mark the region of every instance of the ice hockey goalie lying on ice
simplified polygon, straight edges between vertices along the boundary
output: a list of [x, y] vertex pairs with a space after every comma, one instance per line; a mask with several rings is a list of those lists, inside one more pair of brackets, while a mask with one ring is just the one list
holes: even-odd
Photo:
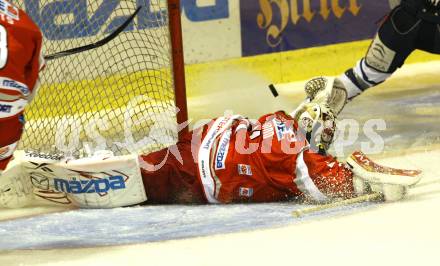
[[[82, 207], [114, 207], [141, 204], [231, 203], [240, 202], [266, 202], [296, 200], [301, 197], [318, 203], [330, 201], [335, 198], [349, 198], [372, 191], [383, 193], [385, 200], [397, 200], [403, 197], [407, 188], [419, 181], [419, 172], [394, 169], [378, 166], [358, 151], [349, 157], [346, 163], [341, 163], [325, 152], [332, 140], [335, 129], [335, 118], [327, 103], [305, 102], [291, 115], [281, 112], [266, 115], [254, 122], [238, 115], [213, 119], [210, 123], [191, 132], [174, 146], [147, 155], [115, 156], [103, 154], [90, 158], [69, 161], [56, 158], [42, 158], [37, 154], [29, 154], [11, 165], [0, 178], [0, 205], [8, 207], [17, 207], [26, 205], [51, 203], [76, 205]], [[313, 128], [320, 128], [319, 133], [315, 134]]]

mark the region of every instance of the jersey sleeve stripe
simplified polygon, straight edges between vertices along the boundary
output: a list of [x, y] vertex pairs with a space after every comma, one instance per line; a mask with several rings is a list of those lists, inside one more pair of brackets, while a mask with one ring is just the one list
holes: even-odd
[[318, 202], [324, 202], [328, 201], [328, 197], [323, 194], [317, 187], [314, 183], [309, 174], [308, 167], [304, 160], [303, 155], [304, 151], [302, 151], [297, 158], [296, 173], [296, 177], [294, 181], [297, 186], [299, 190], [307, 196]]

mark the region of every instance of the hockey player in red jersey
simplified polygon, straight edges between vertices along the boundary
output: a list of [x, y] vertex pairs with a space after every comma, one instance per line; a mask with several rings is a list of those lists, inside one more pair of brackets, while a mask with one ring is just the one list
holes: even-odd
[[[207, 125], [192, 132], [176, 146], [181, 158], [167, 154], [168, 149], [141, 156], [141, 171], [148, 199], [147, 203], [189, 203], [193, 202], [206, 203], [257, 202], [285, 201], [302, 195], [319, 202], [325, 201], [332, 197], [352, 197], [354, 193], [352, 172], [334, 158], [311, 148], [304, 131], [300, 130], [297, 121], [290, 115], [282, 111], [266, 115], [254, 122], [240, 116], [222, 117], [214, 120]], [[330, 112], [325, 113], [319, 105], [304, 106], [308, 115], [302, 115], [302, 123], [312, 123], [317, 116], [325, 117], [323, 121], [327, 126], [324, 131], [326, 142], [319, 144], [327, 145], [334, 134], [334, 119]]]
[[29, 153], [13, 161], [0, 180], [0, 206], [15, 208], [29, 205], [53, 203], [83, 207], [105, 208], [146, 204], [229, 203], [242, 202], [264, 202], [285, 201], [300, 198], [319, 203], [331, 201], [336, 198], [350, 198], [373, 191], [383, 194], [385, 200], [397, 200], [403, 197], [408, 187], [418, 182], [420, 178], [420, 172], [393, 169], [377, 165], [360, 152], [355, 152], [344, 164], [326, 153], [335, 132], [335, 116], [326, 103], [304, 102], [291, 115], [281, 111], [263, 116], [257, 122], [238, 115], [220, 117], [190, 132], [175, 145], [146, 155], [112, 156], [111, 152], [101, 152], [93, 156], [76, 160], [68, 159], [58, 159], [45, 155]]
[[23, 112], [26, 106], [31, 100], [36, 91], [38, 74], [43, 65], [43, 60], [41, 59], [42, 39], [41, 31], [25, 12], [19, 9], [9, 2], [5, 0], [0, 0], [0, 172], [5, 169], [12, 156], [13, 153], [21, 136], [24, 124]]
[[[384, 194], [386, 200], [400, 199], [404, 194], [407, 186], [419, 180], [419, 171], [400, 171], [386, 167], [386, 172], [402, 179], [382, 178], [378, 177], [381, 168], [359, 152], [355, 153], [348, 159], [347, 164], [339, 162], [325, 151], [332, 142], [335, 129], [335, 118], [331, 110], [325, 105], [314, 103], [304, 103], [291, 115], [281, 111], [261, 117], [258, 121], [253, 123], [249, 120], [240, 116], [222, 117], [214, 120], [207, 125], [192, 132], [174, 147], [180, 156], [171, 155], [170, 148], [139, 157], [143, 182], [148, 199], [145, 203], [221, 203], [244, 202], [270, 202], [291, 200], [297, 198], [305, 198], [314, 202], [327, 202], [337, 198], [349, 198], [365, 193], [370, 189]], [[373, 173], [374, 178], [362, 171]]]

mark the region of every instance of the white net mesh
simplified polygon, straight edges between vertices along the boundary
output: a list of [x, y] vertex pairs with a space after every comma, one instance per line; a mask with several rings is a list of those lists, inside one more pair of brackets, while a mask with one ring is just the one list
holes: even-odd
[[18, 5], [26, 10], [43, 31], [45, 54], [50, 54], [96, 42], [104, 38], [124, 22], [142, 4], [142, 9], [134, 20], [134, 24], [128, 26], [126, 30], [105, 46], [81, 53], [47, 62], [45, 70], [40, 74], [41, 86], [36, 97], [25, 113], [27, 121], [24, 134], [20, 145], [21, 149], [80, 157], [91, 151], [106, 149], [111, 150], [116, 154], [124, 154], [136, 152], [149, 152], [166, 146], [175, 142], [177, 137], [170, 47], [166, 1], [156, 0], [108, 1], [87, 0], [67, 1], [41, 0], [39, 1], [20, 1]]

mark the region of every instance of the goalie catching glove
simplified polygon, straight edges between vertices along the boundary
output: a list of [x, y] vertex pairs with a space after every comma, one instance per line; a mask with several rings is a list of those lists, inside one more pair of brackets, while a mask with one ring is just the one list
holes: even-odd
[[340, 113], [344, 107], [347, 101], [347, 92], [342, 83], [338, 79], [330, 77], [317, 77], [308, 81], [305, 85], [305, 91], [309, 102], [317, 103], [321, 105], [327, 105], [332, 111], [336, 116]]
[[422, 172], [417, 170], [408, 170], [398, 169], [382, 166], [374, 162], [361, 152], [354, 152], [347, 160], [347, 164], [351, 169], [353, 173], [353, 182], [354, 190], [357, 195], [362, 195], [374, 192], [382, 194], [385, 201], [396, 201], [401, 199], [406, 195], [408, 188], [416, 184], [420, 181]]

